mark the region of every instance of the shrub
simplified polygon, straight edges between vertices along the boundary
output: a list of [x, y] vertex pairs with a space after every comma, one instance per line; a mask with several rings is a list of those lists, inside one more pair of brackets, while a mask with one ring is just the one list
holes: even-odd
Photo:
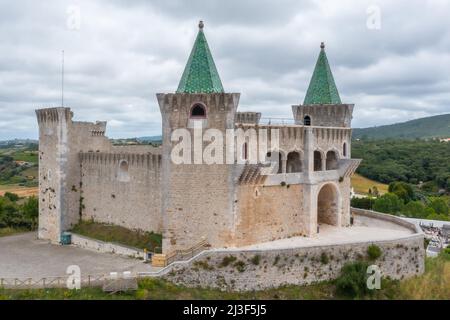
[[205, 270], [212, 270], [215, 268], [211, 266], [210, 266], [207, 261], [195, 261], [194, 264], [194, 266]]
[[368, 256], [370, 260], [375, 260], [379, 258], [381, 256], [382, 252], [380, 248], [376, 245], [372, 244], [373, 245], [368, 246], [367, 251]]
[[274, 266], [277, 265], [280, 259], [280, 257], [278, 254], [275, 258], [274, 262], [273, 263]]
[[237, 261], [234, 265], [236, 269], [240, 272], [244, 272], [245, 270], [245, 263], [242, 261]]
[[4, 197], [8, 198], [10, 201], [15, 202], [18, 200], [19, 200], [19, 196], [17, 194], [9, 192], [5, 192]]
[[367, 289], [367, 274], [368, 262], [354, 262], [345, 265], [341, 270], [341, 274], [335, 281], [337, 294], [349, 298], [362, 298], [370, 294], [374, 291]]
[[321, 263], [324, 264], [328, 264], [329, 260], [329, 258], [325, 252], [322, 252], [320, 259]]
[[227, 256], [223, 258], [222, 261], [219, 266], [222, 267], [226, 267], [232, 263], [236, 261], [236, 257], [232, 256]]
[[443, 249], [441, 254], [444, 258], [446, 260], [450, 261], [450, 246], [446, 247], [445, 249]]
[[259, 265], [261, 257], [259, 256], [261, 255], [255, 255], [251, 260], [252, 264], [257, 265]]
[[387, 193], [375, 200], [375, 202], [373, 206], [373, 210], [380, 212], [387, 213], [395, 214], [402, 210], [403, 206], [403, 200], [399, 198], [396, 194], [392, 193]]
[[352, 207], [364, 209], [371, 210], [375, 201], [375, 199], [370, 197], [359, 198], [355, 198], [355, 197], [351, 199], [351, 205]]

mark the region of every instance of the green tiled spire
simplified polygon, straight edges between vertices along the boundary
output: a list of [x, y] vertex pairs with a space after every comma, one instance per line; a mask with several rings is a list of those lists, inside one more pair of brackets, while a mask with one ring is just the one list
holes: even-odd
[[304, 101], [304, 105], [325, 104], [341, 104], [341, 102], [338, 91], [336, 87], [332, 73], [327, 59], [324, 48], [324, 44], [322, 41], [321, 45], [321, 49], [309, 86]]
[[222, 93], [224, 90], [218, 73], [205, 37], [203, 30], [203, 22], [200, 20], [199, 27], [199, 31], [195, 41], [195, 43], [190, 55], [186, 66], [176, 92], [179, 93]]

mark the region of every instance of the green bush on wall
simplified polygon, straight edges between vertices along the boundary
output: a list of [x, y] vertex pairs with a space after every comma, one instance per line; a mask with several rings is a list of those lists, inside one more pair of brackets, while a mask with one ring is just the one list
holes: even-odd
[[370, 260], [375, 260], [379, 258], [381, 256], [382, 252], [380, 248], [376, 245], [372, 244], [367, 249], [367, 253]]

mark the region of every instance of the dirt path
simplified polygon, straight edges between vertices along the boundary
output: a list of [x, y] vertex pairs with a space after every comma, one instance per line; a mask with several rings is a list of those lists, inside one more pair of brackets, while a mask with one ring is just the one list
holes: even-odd
[[38, 194], [38, 187], [23, 187], [15, 185], [0, 185], [0, 196], [2, 196], [7, 192], [15, 193], [16, 194], [21, 197], [37, 196]]

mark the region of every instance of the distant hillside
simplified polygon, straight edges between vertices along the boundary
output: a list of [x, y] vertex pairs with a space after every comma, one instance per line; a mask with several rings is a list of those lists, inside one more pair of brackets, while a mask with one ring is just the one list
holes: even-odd
[[353, 130], [353, 138], [383, 139], [388, 138], [410, 139], [423, 138], [450, 138], [450, 114], [445, 114], [431, 117], [417, 119], [401, 123], [367, 128], [357, 128]]
[[160, 135], [158, 136], [149, 136], [139, 137], [136, 139], [140, 142], [161, 142], [162, 140], [162, 136]]

